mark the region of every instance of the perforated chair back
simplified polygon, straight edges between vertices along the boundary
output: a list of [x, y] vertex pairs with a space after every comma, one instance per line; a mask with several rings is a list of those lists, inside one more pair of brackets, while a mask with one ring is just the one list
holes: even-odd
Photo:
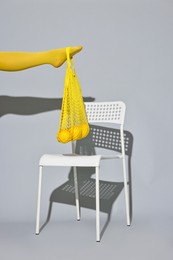
[[107, 122], [119, 124], [123, 124], [124, 122], [125, 112], [126, 108], [125, 103], [121, 101], [116, 101], [118, 102], [86, 102], [85, 105], [88, 121], [91, 123], [94, 122]]

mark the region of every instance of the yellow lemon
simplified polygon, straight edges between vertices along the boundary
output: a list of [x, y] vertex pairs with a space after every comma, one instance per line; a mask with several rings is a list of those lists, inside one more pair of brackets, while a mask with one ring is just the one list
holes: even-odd
[[66, 143], [70, 141], [71, 141], [71, 136], [70, 131], [66, 130], [62, 130], [58, 132], [57, 136], [57, 140], [62, 143]]
[[83, 124], [81, 128], [82, 130], [82, 138], [86, 137], [88, 135], [90, 130], [88, 124]]
[[82, 135], [81, 127], [80, 126], [77, 126], [73, 127], [73, 140], [77, 140], [81, 139]]

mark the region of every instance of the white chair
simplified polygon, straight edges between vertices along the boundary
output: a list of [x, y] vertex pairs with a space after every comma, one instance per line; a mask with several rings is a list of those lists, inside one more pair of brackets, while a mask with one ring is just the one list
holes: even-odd
[[[124, 131], [123, 127], [124, 125], [125, 112], [126, 108], [125, 103], [121, 101], [116, 102], [89, 102], [85, 103], [85, 105], [88, 121], [90, 123], [110, 123], [114, 124], [119, 125], [120, 131], [120, 136], [121, 144], [117, 144], [121, 146], [120, 154], [117, 154], [116, 152], [110, 155], [79, 155], [75, 153], [75, 142], [71, 142], [72, 144], [72, 154], [46, 154], [41, 157], [39, 163], [39, 173], [38, 196], [37, 208], [36, 227], [36, 234], [39, 234], [40, 230], [40, 213], [41, 195], [42, 175], [44, 166], [68, 166], [73, 167], [74, 173], [74, 181], [76, 202], [77, 216], [77, 220], [80, 220], [80, 211], [79, 198], [77, 176], [77, 171], [76, 167], [95, 167], [95, 171], [96, 175], [95, 179], [96, 209], [96, 241], [100, 241], [100, 203], [99, 180], [99, 169], [101, 160], [108, 159], [116, 159], [118, 158], [122, 160], [125, 197], [126, 215], [127, 225], [130, 225], [129, 195], [128, 188], [126, 168], [125, 154]], [[113, 138], [109, 140], [110, 134], [108, 136], [105, 131], [102, 134], [102, 140], [104, 144], [104, 147], [111, 147]], [[99, 142], [97, 146], [99, 147]], [[97, 133], [96, 136], [97, 139]], [[100, 140], [97, 141], [100, 142]]]

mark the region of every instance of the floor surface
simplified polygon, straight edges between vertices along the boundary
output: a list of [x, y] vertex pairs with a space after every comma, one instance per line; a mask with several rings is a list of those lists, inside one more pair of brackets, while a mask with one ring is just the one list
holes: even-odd
[[[126, 226], [122, 219], [111, 219], [111, 220], [102, 237], [101, 242], [95, 242], [95, 223], [94, 214], [89, 218], [84, 218], [80, 221], [72, 220], [70, 215], [65, 219], [58, 219], [58, 221], [50, 221], [38, 236], [34, 234], [35, 227], [35, 223], [0, 223], [0, 259], [5, 260], [17, 259], [20, 260], [32, 260], [30, 259], [45, 260], [50, 259], [73, 260], [84, 259], [82, 260], [95, 259], [124, 259], [132, 260], [136, 259], [145, 260], [155, 259], [159, 260], [171, 260], [173, 256], [173, 234], [172, 230], [173, 224], [173, 219], [170, 218], [163, 222], [162, 218], [158, 219], [151, 219], [143, 217], [136, 218], [130, 228]], [[102, 225], [105, 220], [104, 215], [101, 219]]]

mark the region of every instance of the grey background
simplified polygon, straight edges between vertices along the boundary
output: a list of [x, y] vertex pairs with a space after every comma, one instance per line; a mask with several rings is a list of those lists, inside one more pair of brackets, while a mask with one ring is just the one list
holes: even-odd
[[[172, 159], [173, 133], [172, 113], [173, 109], [172, 96], [173, 75], [172, 71], [173, 57], [173, 0], [111, 0], [89, 1], [21, 0], [1, 0], [0, 9], [0, 30], [1, 34], [0, 51], [40, 51], [75, 45], [83, 45], [84, 49], [76, 56], [75, 63], [84, 98], [92, 97], [97, 101], [123, 100], [127, 106], [127, 113], [125, 129], [133, 135], [132, 169], [133, 215], [132, 227], [127, 228], [125, 222], [124, 200], [123, 192], [114, 203], [111, 220], [99, 244], [95, 242], [95, 211], [88, 209], [83, 209], [81, 223], [75, 222], [75, 207], [63, 204], [56, 204], [52, 211], [51, 220], [39, 236], [35, 236], [35, 223], [39, 158], [44, 153], [69, 151], [70, 145], [64, 145], [57, 143], [55, 136], [58, 128], [60, 106], [63, 90], [65, 65], [59, 69], [46, 65], [19, 72], [0, 72], [0, 99], [1, 103], [0, 136], [0, 251], [1, 259], [49, 259], [99, 259], [112, 258], [121, 259], [170, 259], [173, 254], [173, 213], [172, 206], [173, 190]], [[69, 169], [47, 169], [44, 179], [44, 189], [42, 209], [42, 220], [46, 217], [50, 195], [52, 191], [68, 179]], [[112, 171], [113, 165], [108, 163], [102, 167], [101, 179], [113, 181], [121, 179], [121, 174]], [[101, 213], [102, 226], [105, 221], [105, 214]]]

